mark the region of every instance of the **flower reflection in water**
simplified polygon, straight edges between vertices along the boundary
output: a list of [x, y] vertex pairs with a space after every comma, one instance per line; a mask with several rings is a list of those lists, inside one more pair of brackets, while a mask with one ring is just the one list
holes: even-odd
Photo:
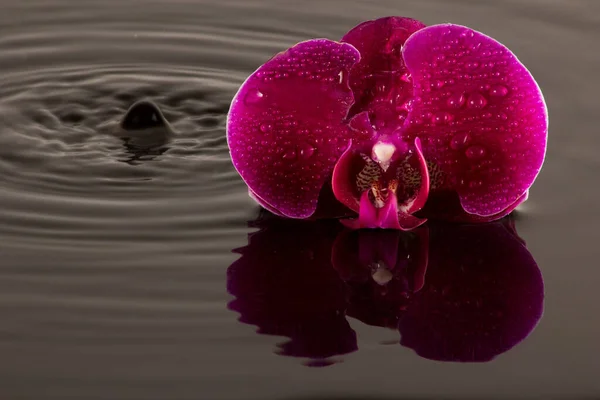
[[228, 270], [228, 290], [235, 298], [228, 306], [240, 314], [240, 322], [258, 326], [258, 333], [288, 337], [276, 352], [282, 355], [306, 358], [309, 366], [325, 366], [336, 362], [336, 357], [358, 350], [357, 337], [345, 317], [353, 317], [371, 325], [399, 330], [401, 345], [413, 349], [419, 356], [433, 360], [459, 362], [486, 362], [509, 350], [528, 336], [537, 324], [542, 314], [544, 293], [542, 276], [533, 258], [517, 235], [511, 220], [475, 225], [431, 224], [410, 232], [378, 230], [347, 231], [336, 221], [287, 220], [264, 215], [249, 225], [259, 229], [249, 235], [249, 245], [234, 251], [242, 255]]

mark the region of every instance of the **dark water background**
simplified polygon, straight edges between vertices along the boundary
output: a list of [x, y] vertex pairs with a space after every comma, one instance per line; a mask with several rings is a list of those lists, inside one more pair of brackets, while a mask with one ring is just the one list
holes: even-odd
[[[370, 398], [596, 398], [600, 396], [599, 237], [600, 208], [598, 183], [600, 138], [598, 130], [600, 2], [593, 0], [446, 1], [356, 0], [197, 0], [152, 1], [130, 0], [2, 0], [0, 8], [0, 399], [273, 399]], [[515, 224], [543, 274], [545, 289], [544, 316], [532, 334], [518, 346], [486, 364], [434, 362], [421, 357], [397, 343], [398, 332], [347, 319], [358, 336], [358, 351], [342, 357], [343, 362], [324, 368], [307, 368], [302, 360], [273, 353], [283, 338], [256, 334], [256, 327], [238, 322], [239, 314], [228, 309], [227, 268], [240, 256], [231, 250], [247, 245], [248, 222], [259, 213], [229, 161], [225, 137], [225, 121], [229, 103], [242, 81], [269, 57], [299, 41], [315, 37], [338, 39], [360, 21], [386, 15], [407, 15], [431, 24], [451, 22], [478, 29], [506, 44], [532, 72], [542, 89], [549, 107], [550, 133], [546, 165], [531, 191], [530, 200], [519, 209]], [[152, 98], [172, 126], [176, 136], [155, 154], [128, 148], [114, 133], [114, 124], [135, 100]]]

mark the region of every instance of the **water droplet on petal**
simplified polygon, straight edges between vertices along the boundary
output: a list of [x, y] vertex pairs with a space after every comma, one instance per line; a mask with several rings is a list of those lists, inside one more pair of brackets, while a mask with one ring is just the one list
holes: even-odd
[[435, 113], [432, 117], [432, 123], [437, 124], [444, 124], [451, 121], [453, 116], [449, 113], [445, 112], [437, 112], [439, 113]]
[[465, 147], [470, 138], [468, 133], [459, 133], [452, 138], [450, 143], [450, 147], [455, 150], [457, 150], [461, 149]]
[[271, 131], [273, 127], [271, 124], [263, 124], [260, 126], [260, 130], [264, 133], [267, 133]]
[[283, 155], [283, 159], [290, 160], [291, 160], [295, 159], [296, 155], [296, 152], [293, 150], [288, 150], [290, 151], [286, 151]]
[[486, 151], [484, 147], [477, 145], [473, 145], [475, 146], [472, 146], [467, 149], [465, 154], [467, 158], [472, 159], [478, 159], [482, 158], [485, 154]]
[[299, 154], [300, 158], [307, 159], [311, 157], [314, 154], [315, 148], [307, 144], [301, 146], [299, 152]]
[[244, 103], [247, 105], [252, 105], [256, 104], [261, 101], [264, 97], [264, 93], [263, 93], [257, 88], [251, 88], [253, 89], [249, 89], [244, 98]]
[[479, 63], [476, 61], [470, 61], [466, 63], [465, 64], [465, 68], [470, 69], [468, 70], [473, 70], [478, 68], [479, 67]]
[[489, 92], [490, 96], [497, 97], [503, 97], [507, 95], [508, 93], [508, 89], [506, 86], [500, 85], [494, 85], [490, 88]]
[[459, 109], [465, 102], [465, 95], [462, 93], [453, 93], [447, 100], [447, 105], [451, 108]]
[[467, 100], [467, 107], [469, 108], [476, 109], [480, 109], [486, 106], [487, 104], [487, 99], [481, 94], [477, 92], [470, 94]]

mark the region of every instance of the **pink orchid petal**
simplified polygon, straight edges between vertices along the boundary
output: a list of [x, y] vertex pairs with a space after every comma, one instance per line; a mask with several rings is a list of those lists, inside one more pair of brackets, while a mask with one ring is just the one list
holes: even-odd
[[359, 209], [359, 217], [356, 219], [343, 219], [339, 221], [348, 228], [352, 229], [373, 228], [379, 228], [379, 218], [378, 211], [375, 207], [371, 202], [367, 191], [364, 191], [361, 197]]
[[354, 171], [353, 166], [353, 160], [356, 155], [351, 143], [339, 159], [334, 168], [332, 176], [332, 186], [333, 192], [337, 200], [347, 207], [356, 212], [358, 212], [360, 208], [360, 200], [354, 195], [354, 186], [349, 177], [354, 177], [358, 171]]
[[331, 179], [328, 179], [322, 188], [319, 196], [317, 208], [314, 213], [310, 218], [312, 220], [335, 218], [347, 218], [356, 216], [355, 212], [349, 209], [337, 200], [333, 192]]
[[423, 153], [420, 139], [417, 137], [415, 140], [415, 145], [418, 163], [418, 169], [421, 180], [416, 196], [407, 206], [405, 212], [411, 214], [421, 210], [426, 203], [429, 194], [430, 186], [430, 180], [427, 165]]
[[352, 109], [351, 114], [368, 111], [374, 126], [380, 131], [384, 130], [393, 131], [402, 125], [407, 113], [406, 103], [412, 95], [412, 88], [402, 56], [401, 49], [406, 40], [415, 32], [425, 27], [423, 23], [413, 19], [401, 17], [388, 17], [365, 22], [354, 28], [343, 37], [342, 41], [352, 44], [361, 53], [361, 61], [353, 67], [350, 76], [350, 85], [355, 94], [356, 102]]
[[360, 203], [359, 216], [358, 220], [361, 227], [372, 228], [378, 227], [379, 221], [379, 215], [378, 211], [371, 202], [368, 195], [368, 192], [365, 191], [361, 197]]
[[409, 231], [415, 229], [420, 226], [427, 222], [427, 218], [419, 218], [405, 213], [400, 211], [397, 215], [399, 229], [406, 231]]
[[277, 55], [262, 66], [246, 80], [233, 100], [227, 123], [227, 137], [233, 164], [256, 197], [285, 216], [296, 218], [306, 218], [314, 213], [321, 188], [332, 172], [335, 163], [348, 144], [350, 137], [360, 142], [360, 134], [352, 130], [345, 121], [354, 99], [347, 82], [349, 70], [358, 62], [360, 55], [353, 46], [324, 39], [317, 39], [301, 43]]
[[[353, 211], [347, 208], [339, 202], [338, 202], [333, 193], [330, 179], [324, 185], [319, 195], [317, 208], [312, 216], [309, 217], [310, 220], [314, 220], [326, 218], [348, 218], [356, 215]], [[267, 203], [249, 188], [249, 197], [251, 198], [262, 207], [271, 213], [280, 217], [286, 217], [282, 213]]]
[[460, 220], [467, 222], [482, 222], [484, 223], [494, 221], [498, 219], [502, 218], [508, 215], [513, 211], [521, 204], [526, 201], [529, 195], [529, 191], [527, 191], [513, 203], [504, 210], [496, 214], [489, 216], [485, 217], [479, 216], [475, 214], [467, 214]]
[[255, 201], [261, 206], [270, 212], [278, 216], [283, 217], [284, 217], [284, 215], [276, 209], [271, 206], [259, 196], [250, 189], [248, 189], [249, 195], [249, 197], [253, 199]]
[[507, 48], [490, 37], [462, 26], [447, 24], [427, 27], [415, 33], [407, 40], [403, 49], [404, 60], [414, 80], [414, 97], [408, 123], [402, 137], [409, 139], [416, 136], [422, 138], [425, 157], [435, 170], [429, 172], [437, 177], [432, 183], [432, 191], [447, 189], [457, 191], [464, 211], [484, 218], [500, 214], [518, 201], [537, 177], [545, 156], [548, 123], [546, 106], [540, 90], [530, 73]]
[[459, 199], [457, 193], [453, 191], [434, 192], [429, 198], [425, 207], [418, 215], [426, 216], [431, 219], [443, 220], [451, 222], [484, 223], [491, 222], [502, 218], [508, 215], [513, 211], [528, 198], [529, 191], [527, 191], [512, 204], [505, 209], [498, 213], [486, 217], [468, 213], [463, 209]]
[[361, 197], [359, 215], [358, 219], [339, 221], [345, 226], [351, 229], [361, 229], [365, 228], [372, 229], [376, 228], [402, 230], [406, 231], [414, 229], [426, 222], [427, 220], [410, 215], [398, 210], [397, 199], [395, 193], [390, 194], [383, 207], [378, 209], [374, 206], [369, 198], [369, 191], [364, 191]]

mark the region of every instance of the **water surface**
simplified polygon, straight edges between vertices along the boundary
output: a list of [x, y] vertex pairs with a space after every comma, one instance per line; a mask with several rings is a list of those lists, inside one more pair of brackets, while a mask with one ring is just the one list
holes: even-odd
[[[305, 0], [204, 0], [144, 1], [6, 0], [0, 6], [0, 340], [0, 397], [10, 399], [269, 399], [464, 397], [591, 398], [599, 396], [600, 336], [597, 225], [600, 221], [598, 182], [600, 138], [597, 133], [600, 56], [596, 50], [600, 32], [600, 3], [592, 0], [479, 1]], [[531, 192], [530, 200], [518, 210], [515, 225], [543, 277], [545, 292], [543, 319], [525, 340], [486, 363], [436, 362], [399, 343], [399, 330], [383, 328], [354, 310], [347, 318], [325, 317], [334, 324], [324, 332], [322, 345], [332, 338], [334, 364], [323, 368], [309, 368], [310, 358], [279, 355], [312, 355], [277, 345], [290, 339], [257, 333], [258, 320], [246, 320], [228, 290], [228, 270], [241, 256], [231, 250], [248, 246], [248, 234], [259, 229], [250, 223], [259, 213], [229, 160], [225, 137], [225, 118], [232, 97], [245, 78], [272, 55], [300, 41], [315, 37], [339, 38], [360, 21], [386, 15], [408, 15], [430, 24], [449, 22], [466, 25], [491, 35], [512, 49], [538, 80], [548, 104], [551, 125], [547, 161]], [[146, 148], [131, 145], [131, 137], [118, 134], [119, 122], [134, 102], [146, 99], [157, 104], [173, 133]], [[285, 281], [269, 283], [266, 290], [286, 290]], [[303, 273], [309, 283], [324, 282]]]

